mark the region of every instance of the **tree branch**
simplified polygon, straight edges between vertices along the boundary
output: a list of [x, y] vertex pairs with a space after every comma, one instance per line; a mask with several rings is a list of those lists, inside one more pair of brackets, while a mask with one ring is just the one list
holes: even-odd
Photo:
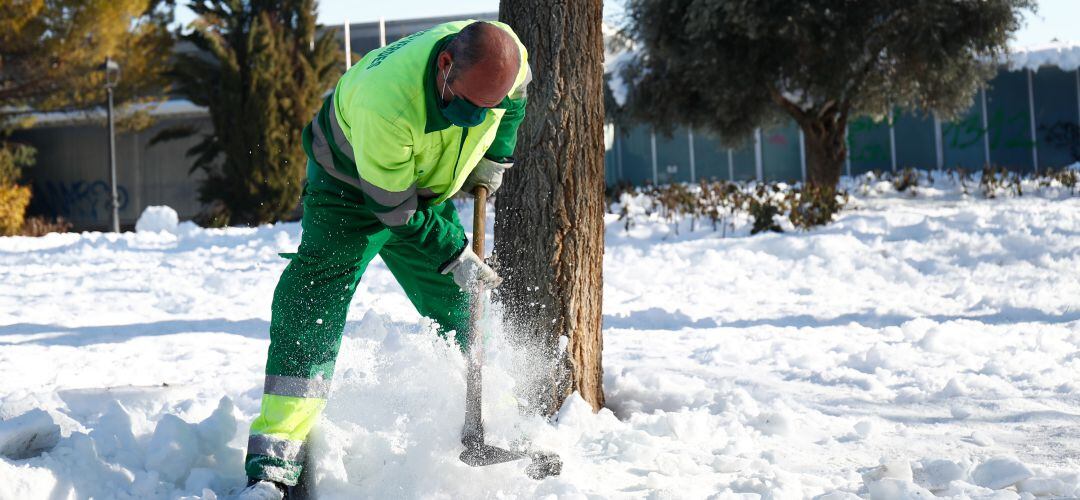
[[801, 125], [808, 120], [807, 114], [798, 106], [782, 95], [774, 85], [766, 85], [772, 100], [786, 111]]

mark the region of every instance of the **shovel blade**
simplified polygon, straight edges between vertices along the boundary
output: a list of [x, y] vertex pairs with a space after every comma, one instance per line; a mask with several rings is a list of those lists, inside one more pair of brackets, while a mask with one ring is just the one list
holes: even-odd
[[459, 457], [461, 461], [471, 466], [477, 467], [498, 464], [518, 460], [527, 457], [527, 454], [513, 451], [486, 444], [478, 443], [474, 443], [463, 451]]
[[545, 452], [528, 452], [514, 451], [486, 444], [473, 444], [460, 454], [460, 458], [462, 462], [475, 467], [487, 466], [514, 461], [526, 458], [531, 458], [531, 462], [526, 468], [526, 474], [531, 478], [537, 480], [559, 475], [562, 469], [562, 461], [557, 454]]

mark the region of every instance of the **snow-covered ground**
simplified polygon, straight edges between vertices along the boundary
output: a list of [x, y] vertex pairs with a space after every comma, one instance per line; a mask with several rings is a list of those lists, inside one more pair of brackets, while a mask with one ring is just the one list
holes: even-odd
[[[369, 268], [353, 303], [330, 406], [312, 441], [319, 498], [834, 498], [919, 498], [933, 494], [958, 498], [1080, 498], [1080, 198], [1029, 196], [988, 201], [925, 188], [916, 199], [890, 193], [862, 193], [835, 224], [810, 232], [748, 236], [745, 226], [724, 238], [710, 230], [674, 232], [662, 222], [640, 223], [629, 229], [609, 218], [604, 274], [605, 380], [608, 408], [595, 415], [581, 399], [570, 399], [553, 423], [517, 417], [510, 374], [519, 372], [518, 360], [495, 334], [489, 341], [485, 411], [492, 438], [506, 442], [524, 433], [564, 458], [563, 476], [538, 482], [525, 478], [520, 462], [473, 470], [459, 462], [457, 437], [463, 413], [463, 359], [418, 317], [381, 261]], [[244, 482], [241, 464], [247, 426], [259, 407], [272, 291], [284, 262], [276, 253], [294, 250], [300, 239], [298, 224], [283, 224], [252, 229], [205, 230], [171, 223], [161, 214], [141, 226], [166, 232], [52, 235], [42, 238], [0, 238], [0, 419], [0, 440], [14, 446], [21, 430], [43, 426], [42, 408], [61, 429], [57, 446], [39, 457], [0, 461], [0, 499], [226, 497]]]

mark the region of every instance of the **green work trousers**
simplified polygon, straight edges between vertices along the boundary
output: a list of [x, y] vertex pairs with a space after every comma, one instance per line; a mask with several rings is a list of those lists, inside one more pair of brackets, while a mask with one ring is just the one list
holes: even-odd
[[[468, 296], [454, 281], [451, 275], [440, 274], [439, 268], [455, 255], [434, 255], [432, 249], [390, 231], [364, 204], [361, 192], [331, 177], [315, 163], [309, 160], [308, 181], [304, 193], [301, 244], [280, 278], [274, 293], [266, 376], [260, 414], [252, 424], [245, 467], [249, 477], [270, 480], [289, 485], [295, 485], [301, 472], [306, 438], [325, 405], [350, 303], [357, 285], [370, 261], [379, 254], [419, 312], [437, 322], [442, 335], [453, 333], [460, 347], [465, 348], [468, 331]], [[444, 217], [457, 231], [445, 237], [462, 239], [463, 233], [453, 202], [427, 207], [429, 217]]]

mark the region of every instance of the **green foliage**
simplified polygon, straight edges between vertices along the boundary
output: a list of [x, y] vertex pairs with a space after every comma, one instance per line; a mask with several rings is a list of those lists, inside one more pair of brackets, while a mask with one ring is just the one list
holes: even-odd
[[[160, 101], [168, 90], [161, 60], [172, 51], [173, 39], [167, 28], [173, 19], [173, 0], [0, 0], [0, 128], [20, 128], [31, 124], [26, 114], [38, 111], [75, 111], [99, 106], [105, 101], [104, 74], [99, 68], [109, 56], [120, 63], [122, 74], [114, 93], [117, 104]], [[121, 113], [121, 127], [138, 128], [149, 124], [147, 113]]]
[[842, 135], [849, 119], [859, 116], [884, 117], [891, 107], [918, 112], [934, 112], [946, 119], [968, 109], [978, 88], [993, 75], [995, 62], [1005, 50], [1010, 34], [1020, 27], [1022, 10], [1035, 7], [1034, 0], [939, 1], [935, 0], [629, 0], [627, 4], [628, 24], [640, 51], [634, 62], [623, 69], [623, 80], [631, 82], [627, 107], [631, 116], [669, 131], [680, 124], [718, 132], [730, 145], [742, 142], [756, 127], [773, 125], [789, 117], [794, 119], [806, 135], [808, 182], [821, 186], [835, 186], [847, 151]]
[[809, 229], [813, 227], [825, 225], [831, 222], [836, 214], [842, 210], [849, 200], [847, 193], [843, 192], [838, 193], [836, 189], [826, 186], [806, 186], [797, 192], [788, 195], [789, 210], [789, 219], [796, 228]]
[[58, 217], [54, 219], [50, 219], [43, 216], [34, 216], [25, 219], [19, 234], [25, 236], [39, 237], [52, 233], [65, 233], [71, 230], [73, 226], [71, 223], [62, 217]]
[[0, 236], [10, 236], [18, 233], [23, 224], [26, 210], [31, 198], [31, 191], [29, 187], [18, 185], [22, 168], [30, 166], [34, 163], [35, 150], [29, 146], [11, 143], [0, 142]]
[[[324, 95], [340, 75], [340, 51], [331, 31], [317, 37], [315, 0], [208, 0], [191, 2], [189, 6], [198, 18], [183, 38], [194, 45], [199, 51], [179, 54], [172, 70], [178, 92], [193, 102], [209, 108], [214, 130], [187, 152], [193, 160], [192, 171], [202, 171], [207, 175], [200, 188], [200, 200], [212, 208], [206, 222], [214, 224], [257, 224], [279, 220], [296, 206], [301, 190], [305, 164], [301, 140], [302, 129], [312, 118]], [[166, 132], [173, 138], [193, 135], [194, 130]]]
[[36, 151], [33, 147], [28, 145], [8, 142], [0, 142], [0, 186], [7, 186], [16, 184], [22, 178], [22, 169], [32, 166], [35, 161]]
[[781, 208], [770, 200], [766, 199], [752, 198], [749, 205], [749, 213], [753, 220], [751, 234], [757, 234], [761, 232], [784, 232], [775, 219], [781, 214]]
[[23, 225], [26, 209], [30, 202], [31, 192], [30, 188], [16, 184], [0, 185], [0, 236], [9, 236], [17, 234]]
[[695, 231], [699, 219], [709, 220], [713, 231], [722, 230], [724, 236], [735, 227], [735, 219], [742, 215], [751, 219], [751, 235], [766, 231], [783, 232], [776, 218], [786, 216], [795, 228], [806, 230], [829, 223], [848, 201], [847, 194], [831, 189], [808, 187], [793, 187], [783, 183], [744, 183], [702, 180], [697, 184], [673, 183], [660, 186], [648, 185], [639, 188], [626, 184], [617, 185], [608, 194], [610, 211], [613, 207], [628, 231], [640, 217], [650, 218], [656, 216], [671, 225], [674, 233], [678, 235], [680, 222], [689, 218], [691, 232]]
[[1003, 194], [1007, 195], [1011, 194], [1017, 196], [1023, 196], [1022, 181], [1022, 176], [1018, 173], [1013, 172], [1004, 167], [998, 166], [987, 166], [983, 168], [980, 181], [980, 187], [984, 197], [991, 199]]
[[904, 169], [893, 177], [892, 183], [897, 192], [903, 192], [908, 191], [913, 195], [915, 194], [919, 184], [919, 175], [917, 171], [909, 167]]
[[1045, 175], [1040, 180], [1040, 187], [1051, 187], [1056, 183], [1068, 189], [1071, 195], [1075, 195], [1080, 184], [1080, 172], [1074, 169], [1068, 168], [1052, 170], [1047, 171]]

